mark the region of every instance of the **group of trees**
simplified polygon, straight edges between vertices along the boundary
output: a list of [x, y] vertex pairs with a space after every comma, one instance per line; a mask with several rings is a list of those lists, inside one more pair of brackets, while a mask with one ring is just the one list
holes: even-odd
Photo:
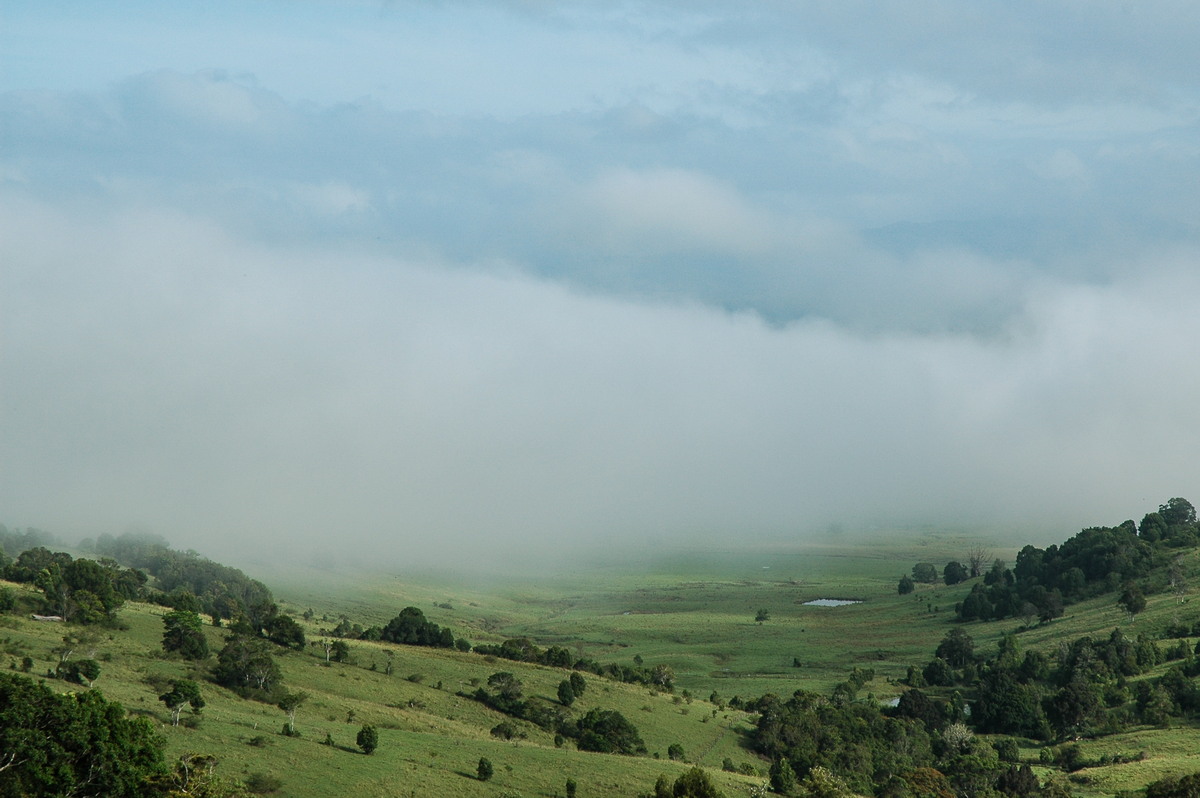
[[101, 795], [116, 798], [135, 798], [161, 794], [154, 782], [167, 774], [161, 741], [147, 719], [127, 717], [124, 708], [93, 690], [61, 695], [21, 675], [0, 673], [0, 796]]
[[[1139, 583], [1170, 558], [1172, 549], [1200, 543], [1200, 535], [1195, 508], [1186, 499], [1172, 498], [1137, 524], [1130, 520], [1114, 527], [1096, 527], [1085, 529], [1059, 546], [1055, 544], [1043, 549], [1028, 544], [1021, 550], [1012, 569], [997, 559], [987, 572], [982, 569], [987, 554], [981, 547], [970, 550], [966, 565], [952, 559], [942, 570], [941, 581], [952, 586], [978, 576], [984, 577], [954, 609], [960, 620], [994, 620], [1013, 617], [1045, 622], [1061, 616], [1066, 605], [1104, 593], [1123, 591], [1120, 602], [1133, 616], [1144, 606], [1145, 588]], [[939, 579], [937, 566], [922, 561], [900, 578], [897, 589], [901, 595], [912, 593], [919, 583], [935, 584]], [[1182, 594], [1182, 576], [1176, 572], [1168, 576], [1171, 587]]]
[[[557, 707], [544, 700], [525, 698], [523, 683], [510, 672], [496, 672], [488, 678], [486, 687], [480, 686], [474, 694], [459, 693], [512, 717], [528, 721], [566, 738], [574, 738], [579, 750], [627, 754], [644, 754], [646, 749], [636, 727], [619, 712], [597, 708], [589, 709], [582, 717], [572, 718], [568, 709], [577, 697], [586, 691], [586, 681], [579, 673], [572, 673], [570, 678], [561, 682], [558, 689], [559, 703]], [[502, 723], [492, 734], [510, 739], [516, 731]]]
[[147, 597], [174, 608], [194, 610], [222, 620], [245, 617], [253, 624], [263, 626], [272, 614], [273, 598], [268, 588], [260, 582], [250, 578], [238, 569], [209, 560], [192, 551], [181, 552], [170, 548], [163, 538], [152, 535], [127, 534], [117, 537], [102, 535], [93, 542], [85, 542], [95, 553], [149, 573], [156, 581], [156, 590]]
[[66, 620], [82, 624], [94, 624], [113, 620], [118, 609], [126, 600], [140, 598], [147, 580], [146, 574], [134, 568], [123, 568], [114, 560], [104, 559], [97, 561], [84, 558], [77, 559], [64, 552], [52, 552], [46, 548], [39, 546], [24, 551], [9, 563], [6, 555], [0, 555], [3, 577], [11, 581], [33, 585], [42, 591], [45, 613], [59, 616]]

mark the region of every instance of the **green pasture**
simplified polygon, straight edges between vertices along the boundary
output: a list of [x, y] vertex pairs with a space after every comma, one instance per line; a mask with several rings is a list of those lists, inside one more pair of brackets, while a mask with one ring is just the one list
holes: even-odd
[[[589, 688], [570, 710], [580, 714], [594, 707], [617, 710], [637, 726], [651, 756], [623, 757], [580, 752], [532, 724], [513, 720], [524, 738], [500, 741], [489, 730], [507, 718], [457, 693], [471, 693], [497, 671], [511, 671], [523, 682], [525, 694], [553, 700], [566, 671], [453, 651], [350, 641], [351, 662], [326, 664], [321, 646], [276, 654], [288, 689], [310, 694], [297, 716], [298, 739], [280, 734], [286, 715], [274, 706], [243, 699], [207, 681], [205, 667], [162, 656], [162, 607], [129, 602], [119, 613], [126, 630], [99, 630], [75, 652], [102, 662], [97, 689], [159, 725], [171, 754], [213, 753], [226, 777], [245, 779], [259, 773], [279, 779], [287, 796], [562, 796], [566, 778], [576, 779], [580, 796], [636, 795], [650, 791], [659, 773], [678, 774], [694, 763], [702, 764], [731, 798], [764, 781], [767, 764], [744, 747], [752, 717], [708, 702], [709, 696], [754, 698], [769, 692], [786, 696], [799, 689], [827, 692], [856, 666], [877, 671], [865, 690], [881, 700], [897, 695], [908, 664], [925, 664], [953, 622], [953, 607], [973, 585], [920, 585], [911, 596], [897, 595], [896, 581], [918, 561], [963, 560], [971, 541], [966, 537], [920, 533], [893, 544], [843, 539], [821, 545], [765, 546], [661, 556], [638, 564], [582, 563], [547, 571], [536, 579], [474, 573], [380, 573], [275, 567], [252, 573], [270, 586], [286, 611], [297, 617], [310, 608], [315, 618], [303, 624], [310, 642], [320, 639], [343, 616], [364, 626], [383, 624], [406, 606], [417, 606], [432, 620], [477, 643], [527, 635], [540, 646], [559, 645], [602, 662], [669, 664], [678, 677], [675, 694], [585, 675]], [[1132, 621], [1110, 595], [1067, 608], [1064, 618], [1027, 629], [1018, 620], [965, 624], [979, 651], [989, 652], [1003, 633], [1016, 632], [1020, 647], [1050, 650], [1081, 635], [1159, 633], [1169, 622], [1196, 622], [1200, 600], [1161, 593]], [[1086, 760], [1146, 753], [1144, 758], [1118, 765], [1088, 767], [1074, 775], [1069, 788], [1081, 796], [1113, 795], [1171, 774], [1200, 770], [1196, 728], [1176, 726], [1079, 741]], [[34, 659], [33, 676], [44, 675], [58, 658], [50, 650], [81, 628], [0, 615], [0, 667], [17, 667], [24, 655]], [[207, 705], [199, 718], [173, 729], [158, 696], [173, 677], [200, 681]], [[364, 722], [380, 729], [380, 749], [369, 757], [356, 750], [355, 735]], [[720, 772], [725, 758], [758, 771], [754, 778]], [[486, 783], [474, 778], [480, 756], [492, 760], [496, 775]], [[817, 598], [856, 599], [860, 604], [829, 608], [803, 604]], [[1039, 746], [1029, 742], [1021, 752], [1043, 777], [1053, 772], [1037, 765]], [[1186, 561], [1191, 583], [1200, 584], [1200, 564], [1194, 551]], [[223, 646], [224, 630], [206, 626], [213, 652]], [[668, 761], [667, 748], [682, 745], [688, 762]], [[62, 690], [87, 688], [46, 680]], [[19, 594], [34, 597], [30, 588], [12, 585]], [[756, 624], [760, 608], [771, 618]], [[994, 551], [1011, 562], [1012, 550]]]

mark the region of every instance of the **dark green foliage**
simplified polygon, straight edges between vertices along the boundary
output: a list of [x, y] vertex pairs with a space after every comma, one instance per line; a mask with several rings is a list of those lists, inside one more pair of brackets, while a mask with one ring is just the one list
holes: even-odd
[[673, 798], [723, 798], [723, 794], [713, 784], [706, 771], [698, 767], [693, 767], [676, 779], [669, 794]]
[[42, 547], [35, 547], [24, 552], [4, 569], [4, 576], [13, 581], [33, 584], [43, 592], [46, 613], [59, 615], [70, 621], [83, 624], [92, 624], [110, 620], [126, 599], [138, 597], [146, 579], [145, 574], [131, 569], [122, 569], [110, 559], [100, 562], [82, 558], [75, 559], [65, 552], [52, 552]]
[[779, 758], [772, 763], [768, 774], [771, 791], [778, 794], [787, 795], [794, 791], [796, 784], [796, 776], [789, 762], [784, 758]]
[[454, 640], [451, 631], [426, 620], [421, 610], [415, 607], [406, 607], [382, 629], [380, 639], [397, 644], [449, 648], [454, 646]]
[[206, 658], [209, 654], [207, 639], [203, 631], [203, 626], [200, 616], [194, 611], [176, 610], [163, 615], [164, 628], [162, 644], [164, 651], [177, 653], [186, 659], [198, 660]]
[[305, 644], [305, 636], [302, 628], [294, 619], [287, 615], [279, 614], [268, 619], [265, 624], [266, 638], [278, 645], [303, 651]]
[[347, 661], [349, 657], [350, 651], [348, 644], [341, 640], [338, 640], [333, 642], [330, 648], [330, 657], [332, 661], [341, 663]]
[[632, 755], [646, 753], [646, 748], [635, 726], [620, 713], [614, 710], [604, 710], [596, 708], [590, 710], [577, 721], [578, 737], [577, 745], [580, 750]]
[[1142, 590], [1135, 584], [1130, 583], [1125, 586], [1117, 602], [1125, 611], [1129, 613], [1131, 620], [1138, 614], [1144, 610], [1147, 602]]
[[963, 629], [955, 628], [946, 634], [935, 651], [935, 656], [944, 660], [952, 667], [960, 669], [965, 667], [974, 660], [974, 641]]
[[675, 761], [682, 760], [686, 757], [682, 745], [676, 743], [668, 745], [668, 759]]
[[378, 733], [375, 727], [369, 724], [361, 727], [356, 737], [356, 744], [363, 750], [364, 754], [370, 755], [378, 748]]
[[916, 563], [912, 569], [912, 579], [917, 582], [932, 584], [938, 582], [938, 574], [936, 566], [931, 563]]
[[996, 788], [999, 792], [1018, 798], [1038, 795], [1040, 791], [1039, 783], [1028, 764], [1019, 765], [1012, 765], [997, 778]]
[[574, 672], [570, 675], [569, 680], [573, 693], [577, 698], [583, 696], [587, 687], [585, 678], [579, 672]]
[[1043, 550], [1029, 544], [1020, 551], [1014, 569], [1009, 572], [1000, 562], [956, 609], [963, 620], [988, 620], [1012, 617], [1035, 617], [1044, 622], [1060, 616], [1065, 605], [1104, 593], [1113, 592], [1128, 584], [1146, 577], [1155, 566], [1165, 561], [1171, 548], [1197, 543], [1198, 534], [1194, 508], [1185, 499], [1171, 499], [1155, 513], [1147, 514], [1139, 528], [1129, 520], [1115, 527], [1097, 527], [1085, 529], [1059, 546], [1050, 546]]
[[95, 543], [96, 554], [114, 558], [126, 565], [145, 570], [157, 578], [160, 588], [169, 594], [181, 588], [190, 591], [199, 601], [204, 612], [217, 618], [228, 620], [244, 614], [261, 625], [270, 615], [269, 608], [274, 607], [271, 593], [262, 583], [249, 578], [238, 569], [216, 563], [191, 552], [182, 552], [169, 549], [162, 537], [128, 534], [115, 538], [110, 535], [101, 535]]
[[968, 569], [960, 563], [956, 561], [949, 561], [943, 570], [943, 580], [946, 585], [952, 585], [960, 583], [967, 580], [970, 576]]
[[10, 588], [0, 588], [0, 612], [10, 612], [18, 606], [15, 592]]
[[494, 737], [505, 740], [511, 740], [516, 737], [520, 736], [519, 730], [511, 721], [503, 721], [490, 729], [490, 734]]
[[255, 794], [268, 794], [277, 792], [282, 788], [283, 784], [282, 780], [272, 775], [257, 772], [249, 775], [246, 780], [245, 785], [248, 791]]
[[568, 707], [574, 702], [576, 696], [569, 680], [564, 680], [559, 683], [557, 690], [557, 695], [559, 702]]
[[194, 713], [198, 713], [205, 705], [205, 701], [202, 696], [197, 683], [190, 680], [174, 680], [167, 692], [159, 696], [159, 700], [163, 702], [172, 713], [172, 725], [177, 727], [182, 709], [186, 705], [190, 705]]
[[225, 646], [218, 654], [216, 667], [213, 672], [213, 678], [217, 683], [235, 690], [268, 694], [281, 682], [281, 673], [271, 654], [271, 646], [267, 641], [257, 638], [234, 634], [229, 637]]
[[577, 785], [574, 779], [568, 778], [565, 784], [565, 790], [566, 798], [576, 798], [577, 790]]
[[760, 624], [770, 619], [770, 614], [768, 610], [764, 608], [762, 608], [757, 611], [755, 618], [756, 623]]
[[898, 595], [906, 595], [912, 593], [915, 588], [915, 582], [907, 575], [902, 575], [898, 584]]
[[57, 674], [60, 678], [80, 684], [90, 685], [99, 677], [101, 670], [99, 663], [93, 659], [81, 659], [61, 662], [57, 669]]
[[889, 777], [933, 763], [930, 736], [922, 721], [904, 717], [887, 717], [875, 704], [831, 701], [814, 693], [798, 690], [786, 703], [774, 696], [765, 696], [754, 704], [760, 715], [751, 741], [756, 751], [774, 761], [786, 760], [796, 773], [805, 775], [818, 765], [846, 782], [849, 789], [862, 794], [873, 792], [875, 783], [885, 783]]
[[480, 758], [477, 767], [477, 776], [480, 781], [486, 781], [490, 780], [494, 773], [494, 767], [490, 760], [486, 758]]
[[0, 767], [0, 797], [28, 796], [103, 795], [112, 798], [138, 798], [153, 793], [147, 782], [165, 773], [161, 740], [156, 736], [150, 723], [142, 718], [126, 718], [124, 708], [107, 700], [96, 690], [61, 696], [23, 676], [0, 673]]
[[1200, 772], [1178, 777], [1169, 777], [1155, 781], [1146, 786], [1145, 798], [1200, 798]]

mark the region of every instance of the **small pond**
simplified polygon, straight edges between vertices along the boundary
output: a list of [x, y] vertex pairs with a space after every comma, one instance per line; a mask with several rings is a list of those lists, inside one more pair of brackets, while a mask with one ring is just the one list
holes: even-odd
[[817, 599], [804, 602], [804, 606], [837, 607], [862, 603], [862, 600], [840, 599]]

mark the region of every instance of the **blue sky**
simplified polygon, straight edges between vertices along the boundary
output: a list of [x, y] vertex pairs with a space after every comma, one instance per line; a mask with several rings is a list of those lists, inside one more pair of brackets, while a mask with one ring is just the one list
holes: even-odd
[[1197, 485], [1192, 429], [1200, 379], [1188, 361], [1199, 331], [1200, 10], [1187, 3], [711, 2], [256, 2], [233, 3], [8, 3], [0, 13], [0, 455], [4, 521], [86, 534], [137, 527], [228, 552], [253, 532], [317, 552], [332, 532], [351, 545], [462, 545], [478, 552], [542, 547], [546, 541], [687, 541], [815, 534], [831, 525], [955, 524], [1056, 540], [1083, 524], [1119, 523]]

